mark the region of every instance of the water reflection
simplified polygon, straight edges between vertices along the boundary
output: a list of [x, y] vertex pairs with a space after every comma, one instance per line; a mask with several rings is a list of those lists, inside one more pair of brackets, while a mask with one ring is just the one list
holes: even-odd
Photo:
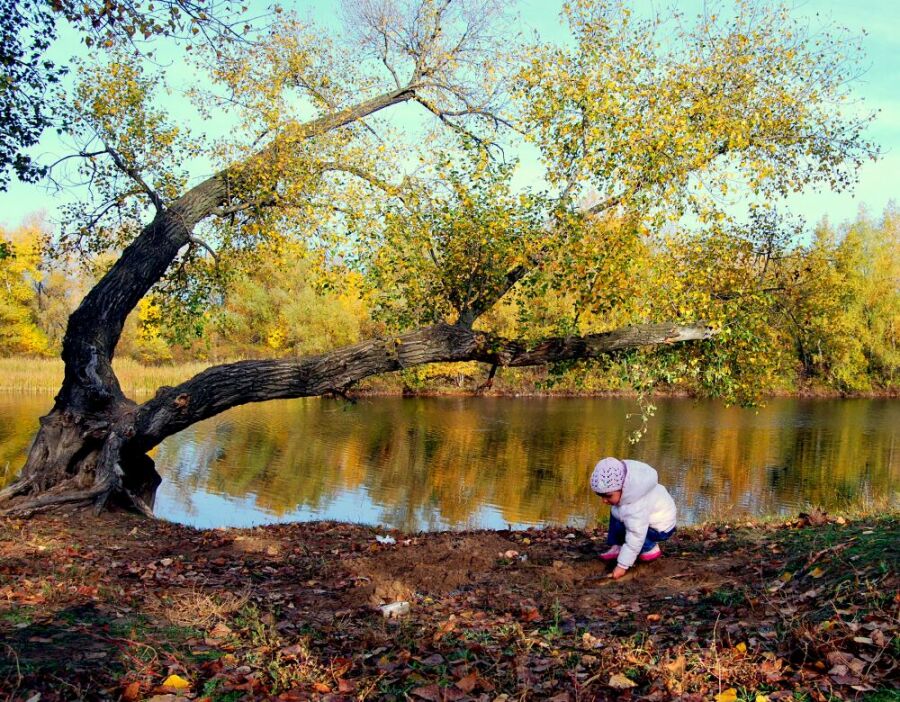
[[[153, 456], [164, 479], [155, 505], [160, 516], [200, 526], [237, 525], [285, 520], [326, 518], [384, 524], [413, 530], [560, 523], [584, 525], [602, 516], [602, 508], [585, 487], [587, 474], [599, 456], [626, 455], [654, 464], [679, 506], [682, 524], [721, 514], [764, 514], [793, 512], [811, 502], [830, 508], [862, 499], [896, 499], [900, 458], [896, 444], [900, 402], [888, 400], [776, 400], [757, 412], [686, 400], [663, 400], [641, 444], [632, 448], [625, 438], [633, 425], [625, 416], [636, 407], [625, 399], [527, 399], [481, 398], [420, 399], [378, 398], [351, 404], [315, 399], [243, 407], [194, 427], [164, 442]], [[19, 466], [39, 415], [51, 404], [18, 403], [10, 396], [0, 396], [0, 460]]]

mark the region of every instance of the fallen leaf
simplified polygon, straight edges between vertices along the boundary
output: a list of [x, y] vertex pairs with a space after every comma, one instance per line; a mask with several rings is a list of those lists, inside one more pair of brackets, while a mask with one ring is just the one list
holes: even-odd
[[850, 676], [836, 675], [831, 675], [830, 677], [833, 682], [840, 685], [859, 685], [862, 681], [858, 678]]
[[815, 578], [820, 578], [825, 572], [821, 567], [817, 567], [809, 572], [810, 577]]
[[454, 685], [464, 692], [471, 693], [478, 683], [478, 676], [476, 673], [472, 673], [457, 681]]
[[342, 694], [353, 693], [356, 689], [356, 685], [353, 681], [341, 678], [337, 681], [338, 683], [338, 692]]
[[734, 688], [729, 688], [724, 691], [714, 696], [715, 702], [737, 702], [738, 698], [737, 690]]
[[622, 690], [636, 687], [636, 683], [631, 680], [623, 674], [613, 674], [608, 681], [608, 686], [613, 688]]
[[209, 637], [215, 639], [222, 639], [227, 637], [233, 632], [226, 624], [219, 622], [221, 623], [217, 623], [209, 633]]
[[747, 646], [745, 643], [741, 642], [736, 645], [735, 648], [738, 652], [742, 654], [746, 654], [747, 650]]
[[412, 689], [409, 693], [415, 696], [429, 701], [430, 702], [441, 702], [441, 691], [437, 684], [430, 684], [432, 685], [423, 686]]
[[668, 671], [674, 675], [681, 676], [684, 672], [686, 668], [686, 659], [684, 655], [679, 655], [674, 661], [664, 664], [664, 666]]
[[282, 658], [289, 659], [297, 659], [304, 655], [306, 651], [306, 647], [302, 644], [297, 643], [283, 648], [279, 650], [279, 654]]
[[134, 702], [139, 699], [141, 692], [141, 686], [140, 682], [136, 681], [129, 684], [122, 693], [122, 700], [125, 702]]
[[190, 683], [186, 680], [176, 674], [171, 674], [162, 684], [162, 686], [180, 690], [190, 688]]
[[582, 641], [583, 645], [589, 648], [598, 648], [602, 645], [602, 641], [598, 638], [593, 635], [589, 632], [585, 632], [582, 636]]
[[523, 610], [521, 617], [522, 620], [526, 622], [533, 622], [541, 620], [541, 615], [536, 607], [528, 607]]
[[658, 622], [662, 619], [660, 614], [654, 614], [656, 613], [652, 614], [648, 614], [646, 618], [648, 622]]
[[755, 702], [769, 702], [769, 698], [768, 696], [763, 694], [757, 693], [755, 697]]

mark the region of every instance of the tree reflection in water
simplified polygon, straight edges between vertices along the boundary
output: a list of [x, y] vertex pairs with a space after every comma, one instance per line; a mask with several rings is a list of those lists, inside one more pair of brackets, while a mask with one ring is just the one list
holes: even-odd
[[[340, 401], [312, 399], [240, 407], [166, 440], [152, 456], [165, 480], [156, 504], [160, 515], [193, 524], [239, 525], [297, 518], [331, 518], [382, 523], [407, 530], [556, 523], [591, 524], [606, 513], [586, 488], [586, 477], [599, 456], [631, 456], [654, 464], [679, 506], [682, 524], [718, 515], [789, 513], [810, 502], [831, 508], [863, 499], [897, 498], [895, 485], [900, 484], [900, 453], [897, 446], [900, 404], [890, 400], [775, 400], [757, 411], [681, 399], [657, 400], [658, 411], [641, 443], [631, 447], [626, 438], [634, 423], [625, 417], [636, 408], [629, 399], [372, 398], [350, 405]], [[48, 401], [18, 405], [8, 396], [0, 397], [0, 464], [20, 465], [38, 415]]]

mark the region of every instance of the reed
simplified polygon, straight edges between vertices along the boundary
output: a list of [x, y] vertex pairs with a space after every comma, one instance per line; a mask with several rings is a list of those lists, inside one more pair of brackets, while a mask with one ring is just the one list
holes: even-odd
[[[114, 367], [123, 390], [128, 395], [145, 395], [154, 393], [161, 385], [177, 385], [210, 366], [208, 362], [190, 362], [172, 365], [146, 366], [127, 358], [114, 360]], [[9, 391], [42, 392], [55, 392], [59, 389], [63, 376], [63, 365], [60, 359], [16, 357], [0, 358], [0, 390]]]

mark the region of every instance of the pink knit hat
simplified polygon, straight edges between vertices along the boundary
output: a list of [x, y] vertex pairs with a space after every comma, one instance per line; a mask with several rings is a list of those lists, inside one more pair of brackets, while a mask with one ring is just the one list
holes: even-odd
[[599, 461], [596, 465], [592, 473], [590, 480], [590, 484], [592, 491], [598, 494], [611, 493], [622, 489], [624, 484], [627, 468], [624, 461], [613, 457], [608, 457]]

